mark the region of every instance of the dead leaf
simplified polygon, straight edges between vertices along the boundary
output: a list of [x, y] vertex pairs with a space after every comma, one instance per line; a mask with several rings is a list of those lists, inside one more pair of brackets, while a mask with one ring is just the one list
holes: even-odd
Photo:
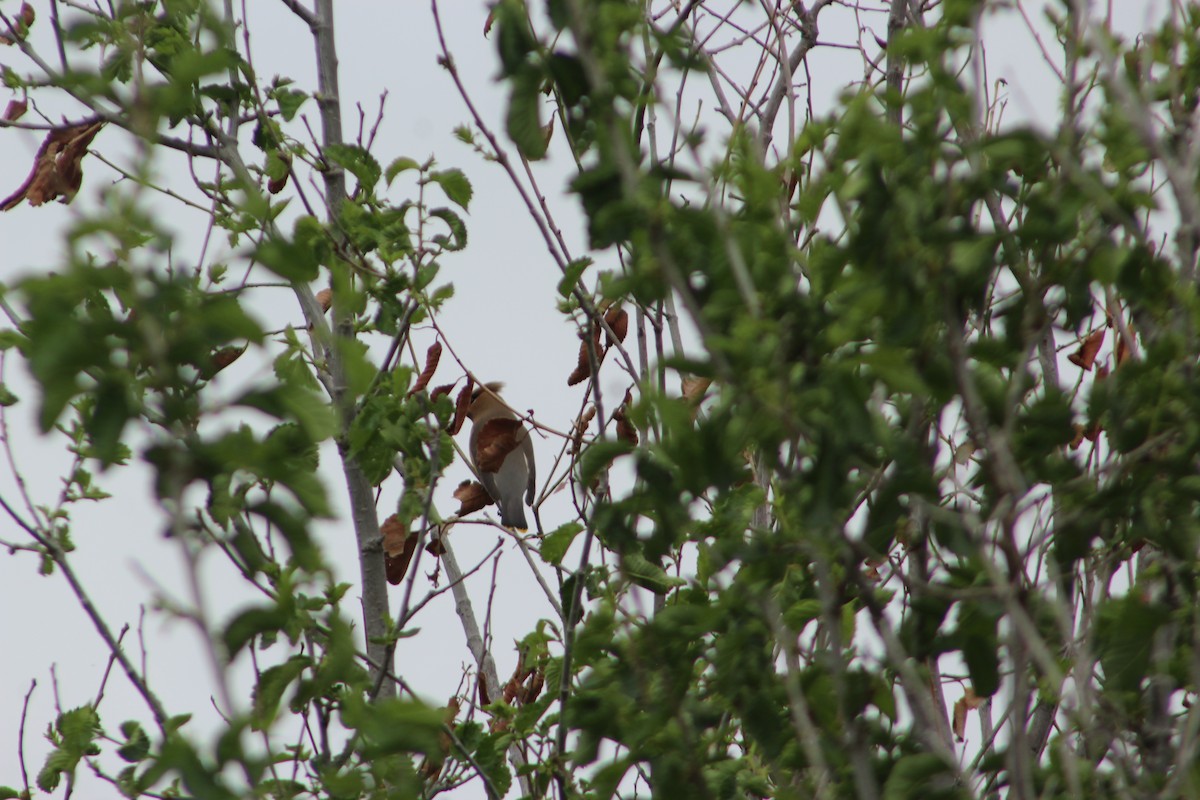
[[332, 292], [331, 288], [325, 288], [318, 292], [315, 297], [323, 311], [327, 313], [330, 309], [332, 305]]
[[420, 537], [415, 531], [409, 531], [401, 522], [397, 515], [392, 515], [383, 522], [380, 529], [382, 534], [386, 576], [390, 585], [397, 585], [403, 581], [419, 541]]
[[593, 405], [587, 408], [575, 422], [572, 437], [572, 442], [569, 454], [574, 456], [580, 452], [582, 445], [582, 440], [591, 421], [596, 416], [596, 407]]
[[965, 730], [968, 711], [978, 708], [983, 701], [975, 693], [972, 688], [968, 688], [960, 699], [955, 703], [953, 713], [953, 731], [958, 742], [965, 741]]
[[465, 480], [454, 490], [453, 497], [461, 503], [456, 516], [463, 516], [482, 509], [495, 502], [481, 484], [475, 481]]
[[627, 390], [625, 397], [622, 403], [613, 413], [613, 418], [616, 423], [617, 437], [636, 446], [639, 442], [639, 437], [636, 429], [627, 417], [627, 411], [632, 399], [631, 394], [631, 390]]
[[24, 100], [13, 99], [8, 102], [2, 119], [9, 122], [16, 121], [26, 113], [27, 109], [27, 102]]
[[958, 445], [954, 450], [954, 454], [953, 459], [956, 464], [960, 465], [964, 465], [970, 460], [976, 449], [974, 442], [967, 440]]
[[508, 454], [515, 450], [519, 444], [518, 433], [523, 430], [521, 420], [509, 418], [494, 418], [487, 421], [479, 431], [476, 441], [477, 449], [476, 467], [480, 472], [489, 473], [498, 472]]
[[1073, 427], [1074, 431], [1074, 435], [1068, 447], [1072, 450], [1077, 450], [1085, 437], [1085, 430], [1083, 425], [1079, 423], [1075, 423]]
[[408, 394], [410, 397], [416, 393], [426, 388], [438, 365], [442, 351], [442, 345], [437, 340], [427, 350], [425, 366], [417, 381]]
[[[604, 314], [604, 321], [611, 329], [616, 336], [618, 341], [623, 342], [627, 336], [629, 315], [621, 306], [613, 306]], [[614, 342], [610, 335], [606, 342], [611, 346]]]
[[430, 393], [430, 400], [436, 400], [439, 396], [448, 395], [454, 387], [455, 383], [440, 385], [434, 388]]
[[[589, 354], [589, 348], [586, 337], [581, 335], [581, 343], [576, 368], [569, 376], [567, 382], [568, 386], [573, 386], [584, 381], [591, 376], [591, 360]], [[605, 350], [601, 348], [601, 329], [597, 326], [592, 326], [592, 342], [596, 353], [597, 369], [603, 359]]]
[[39, 206], [56, 198], [68, 204], [80, 188], [82, 180], [81, 162], [95, 136], [104, 125], [102, 121], [94, 119], [74, 125], [59, 126], [51, 130], [39, 148], [31, 172], [20, 188], [7, 198], [0, 202], [0, 210], [10, 210], [26, 200], [33, 206]]
[[204, 372], [205, 379], [210, 379], [218, 373], [238, 359], [246, 350], [245, 346], [240, 347], [231, 346], [219, 349], [212, 354], [210, 365]]
[[684, 378], [681, 383], [682, 396], [694, 405], [698, 406], [703, 399], [712, 382], [712, 378]]
[[[1127, 344], [1126, 336], [1122, 335], [1118, 332], [1115, 353], [1115, 363], [1118, 368], [1129, 358], [1130, 354]], [[1134, 336], [1131, 325], [1127, 330], [1130, 337]]]
[[451, 435], [455, 435], [460, 431], [470, 405], [472, 392], [474, 388], [474, 381], [468, 376], [466, 384], [456, 399], [456, 407], [455, 414], [448, 431]]
[[487, 38], [495, 22], [495, 12], [494, 7], [489, 13], [486, 19], [483, 31], [483, 35]]
[[1068, 355], [1068, 360], [1085, 371], [1091, 371], [1096, 357], [1107, 333], [1104, 328], [1100, 328], [1088, 336], [1082, 343], [1076, 352]]
[[12, 45], [19, 41], [23, 41], [27, 35], [31, 26], [36, 19], [36, 15], [32, 6], [28, 2], [24, 2], [16, 19], [15, 30], [12, 35], [0, 35], [0, 45]]

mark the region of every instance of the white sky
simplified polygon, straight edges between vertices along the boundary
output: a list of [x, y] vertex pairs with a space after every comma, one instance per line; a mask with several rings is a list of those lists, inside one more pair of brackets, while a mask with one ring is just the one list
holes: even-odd
[[[455, 283], [456, 294], [439, 320], [459, 356], [481, 377], [507, 381], [506, 399], [555, 429], [568, 430], [581, 402], [583, 387], [565, 387], [579, 345], [572, 325], [555, 311], [558, 271], [505, 175], [455, 139], [451, 130], [469, 118], [445, 71], [437, 66], [437, 46], [428, 3], [338, 3], [342, 96], [347, 138], [356, 130], [356, 102], [373, 118], [381, 91], [390, 93], [375, 155], [385, 165], [395, 156], [436, 157], [442, 167], [462, 167], [474, 185], [467, 250], [443, 258], [441, 278]], [[115, 498], [97, 506], [74, 508], [74, 566], [113, 629], [130, 623], [127, 650], [140, 659], [135, 630], [144, 608], [150, 682], [173, 713], [193, 712], [192, 733], [215, 730], [212, 676], [191, 628], [152, 610], [160, 596], [190, 603], [178, 546], [162, 538], [163, 514], [154, 507], [146, 470], [139, 466], [99, 478]], [[41, 734], [53, 717], [52, 664], [64, 709], [92, 701], [108, 654], [60, 576], [39, 577], [34, 556], [0, 554], [0, 785], [21, 786], [15, 744], [23, 698], [36, 678], [24, 740], [31, 781], [48, 750]], [[72, 206], [21, 207], [0, 216], [0, 279], [9, 284], [28, 274], [51, 270], [62, 252], [60, 233], [114, 177], [96, 158], [88, 158], [82, 192]], [[417, 620], [423, 633], [400, 644], [396, 667], [430, 702], [440, 705], [453, 693], [470, 658], [448, 593], [431, 604]], [[1007, 120], [1052, 120], [1056, 110], [1055, 86], [1022, 22], [1013, 14], [987, 22], [989, 76], [1007, 79], [1011, 93]], [[502, 133], [506, 92], [495, 84], [494, 42], [484, 40], [485, 3], [443, 0], [443, 18], [451, 49], [481, 115]], [[7, 413], [14, 454], [34, 503], [53, 503], [67, 462], [61, 437], [36, 435], [34, 394], [20, 364], [10, 357], [3, 378], [23, 399]], [[511, 673], [515, 660], [511, 642], [528, 632], [539, 617], [553, 616], [518, 551], [505, 545], [490, 622], [501, 679]], [[304, 88], [315, 88], [308, 32], [274, 0], [251, 0], [249, 26], [259, 75], [285, 74]], [[587, 253], [581, 217], [563, 191], [573, 169], [556, 135], [550, 160], [537, 166], [538, 180], [576, 257]], [[340, 517], [317, 532], [343, 579], [357, 584], [355, 547], [334, 448], [324, 448], [323, 471]], [[862, 79], [862, 61], [854, 51], [820, 48], [812, 56], [817, 112], [825, 112], [847, 81]], [[0, 129], [0, 196], [23, 181], [42, 134]], [[209, 556], [203, 569], [209, 610], [215, 620], [225, 618], [249, 597], [227, 565]], [[204, 220], [165, 198], [146, 198], [178, 232], [175, 265], [195, 263]], [[149, 717], [119, 670], [113, 672], [100, 712], [112, 734], [122, 719]], [[289, 292], [267, 289], [251, 305], [269, 328], [299, 322], [301, 316]], [[497, 542], [497, 530], [466, 524], [452, 534], [460, 564], [471, 567]], [[821, 41], [853, 44], [858, 37], [853, 13], [835, 6], [822, 16]], [[1125, 30], [1136, 29], [1164, 3], [1116, 0], [1112, 7]], [[262, 364], [244, 358], [217, 379], [230, 390], [261, 377]], [[95, 140], [94, 149], [115, 160], [128, 152], [126, 135], [108, 128]], [[448, 470], [437, 505], [444, 516], [457, 506], [448, 494], [469, 472], [460, 462]], [[488, 605], [489, 566], [469, 581], [477, 613], [482, 616]], [[542, 509], [548, 531], [572, 516], [561, 494]], [[158, 162], [159, 173], [185, 189], [189, 184], [177, 158]], [[537, 441], [540, 476], [547, 477], [557, 443]], [[32, 41], [51, 54], [44, 2]], [[626, 387], [611, 367], [603, 387], [615, 405]], [[0, 467], [0, 492], [11, 503], [18, 499], [11, 473]], [[449, 382], [460, 375], [447, 352], [434, 383]], [[22, 533], [5, 518], [0, 520], [0, 540], [25, 541]], [[859, 19], [884, 37], [886, 18], [876, 13]], [[0, 48], [0, 63], [27, 71], [13, 50]], [[80, 111], [47, 100], [43, 107], [78, 120]], [[237, 700], [249, 703], [248, 672], [240, 670]], [[398, 490], [393, 478], [379, 507], [384, 518]], [[413, 339], [420, 353], [432, 340], [429, 330], [418, 330]], [[614, 255], [594, 254], [601, 269], [613, 267]], [[319, 128], [312, 102], [301, 110]], [[483, 796], [476, 784], [455, 796]], [[356, 603], [349, 602], [345, 612], [356, 618]], [[83, 787], [93, 781], [82, 769]]]

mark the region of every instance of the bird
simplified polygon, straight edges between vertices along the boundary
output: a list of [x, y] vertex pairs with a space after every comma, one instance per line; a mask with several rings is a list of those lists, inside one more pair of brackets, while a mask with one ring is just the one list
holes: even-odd
[[530, 434], [514, 412], [498, 397], [504, 383], [492, 382], [476, 388], [472, 393], [466, 416], [473, 422], [469, 440], [469, 454], [480, 480], [490, 496], [499, 506], [501, 524], [508, 528], [524, 531], [528, 529], [522, 497], [524, 491], [524, 504], [532, 506], [535, 496], [536, 470]]

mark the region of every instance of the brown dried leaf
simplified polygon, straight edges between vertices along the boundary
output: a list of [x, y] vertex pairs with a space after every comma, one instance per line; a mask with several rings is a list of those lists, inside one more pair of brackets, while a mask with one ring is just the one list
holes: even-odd
[[[614, 306], [605, 313], [604, 318], [605, 322], [617, 337], [618, 341], [623, 342], [627, 336], [629, 315], [621, 306]], [[607, 337], [607, 342], [610, 346], [614, 343], [611, 337]]]
[[382, 544], [384, 552], [390, 556], [398, 556], [404, 551], [409, 532], [407, 527], [402, 523], [398, 515], [393, 514], [384, 520], [379, 527], [383, 540]]
[[[589, 378], [591, 374], [591, 367], [589, 355], [589, 348], [586, 338], [581, 335], [581, 343], [576, 367], [567, 380], [568, 386], [573, 386]], [[603, 359], [605, 350], [601, 348], [601, 332], [598, 326], [593, 326], [593, 334], [592, 339], [596, 354], [598, 368]]]
[[965, 728], [968, 711], [978, 708], [982, 701], [970, 687], [964, 693], [963, 697], [956, 701], [953, 712], [953, 731], [958, 741], [962, 743], [965, 739]]
[[631, 390], [627, 390], [625, 397], [621, 405], [613, 413], [613, 418], [616, 423], [616, 431], [619, 438], [628, 442], [633, 445], [639, 444], [639, 437], [636, 429], [627, 417], [627, 409], [631, 402]]
[[970, 460], [976, 449], [974, 442], [968, 439], [957, 446], [954, 451], [953, 461], [959, 465], [964, 465]]
[[1082, 343], [1077, 351], [1068, 356], [1068, 360], [1086, 371], [1091, 371], [1097, 355], [1106, 335], [1106, 329], [1100, 328], [1088, 336]]
[[[1126, 337], [1118, 333], [1115, 352], [1115, 362], [1117, 367], [1120, 367], [1130, 356], [1129, 348], [1127, 346]], [[1130, 337], [1134, 336], [1132, 327], [1127, 328]]]
[[326, 288], [316, 293], [315, 297], [322, 310], [327, 313], [330, 309], [332, 307], [333, 297], [331, 288]]
[[245, 346], [239, 347], [229, 346], [217, 350], [212, 354], [210, 367], [205, 372], [204, 378], [208, 379], [211, 378], [238, 359], [246, 350]]
[[703, 399], [712, 382], [712, 378], [683, 378], [681, 386], [682, 396], [694, 405], [698, 406]]
[[17, 120], [25, 114], [28, 106], [26, 100], [13, 99], [8, 102], [2, 120], [11, 122]]
[[466, 384], [456, 399], [456, 407], [455, 414], [448, 431], [452, 435], [456, 435], [461, 429], [463, 422], [466, 418], [471, 401], [471, 397], [474, 387], [474, 381], [468, 376]]
[[480, 430], [476, 440], [478, 451], [476, 455], [476, 467], [480, 472], [491, 473], [498, 472], [506, 457], [519, 446], [517, 435], [522, 429], [522, 424], [519, 419], [503, 418], [494, 418], [487, 421]]
[[442, 351], [442, 345], [437, 340], [427, 350], [425, 366], [417, 381], [408, 394], [410, 397], [416, 393], [426, 388], [438, 365]]
[[455, 383], [440, 385], [434, 388], [430, 393], [430, 399], [434, 400], [444, 395], [448, 395], [453, 388], [454, 388]]
[[544, 687], [545, 677], [541, 670], [539, 669], [533, 672], [522, 694], [521, 700], [522, 704], [528, 704], [536, 700]]
[[11, 195], [0, 202], [0, 210], [10, 210], [26, 200], [34, 207], [56, 199], [69, 204], [81, 186], [82, 178], [81, 162], [94, 138], [105, 123], [98, 120], [90, 120], [74, 125], [59, 126], [51, 130], [39, 148], [32, 170], [24, 183]]
[[22, 23], [28, 28], [34, 23], [36, 16], [34, 9], [29, 2], [24, 2], [22, 5], [19, 16]]
[[494, 502], [484, 487], [477, 481], [465, 480], [454, 490], [453, 497], [461, 503], [457, 512], [457, 516], [464, 516], [484, 508]]
[[1085, 430], [1083, 425], [1079, 423], [1075, 423], [1073, 427], [1075, 433], [1069, 445], [1070, 450], [1077, 450], [1085, 437]]
[[283, 173], [280, 177], [270, 179], [267, 185], [268, 192], [273, 195], [279, 194], [286, 186], [290, 178], [290, 171]]
[[401, 522], [397, 515], [392, 515], [383, 522], [380, 529], [382, 534], [386, 576], [389, 584], [396, 585], [403, 581], [420, 538], [416, 531], [409, 531]]
[[486, 19], [483, 34], [487, 38], [495, 22], [495, 11], [494, 7], [489, 13]]
[[596, 416], [596, 410], [595, 406], [589, 406], [579, 418], [575, 421], [570, 451], [569, 455], [575, 455], [580, 452], [582, 445], [582, 440], [591, 421]]

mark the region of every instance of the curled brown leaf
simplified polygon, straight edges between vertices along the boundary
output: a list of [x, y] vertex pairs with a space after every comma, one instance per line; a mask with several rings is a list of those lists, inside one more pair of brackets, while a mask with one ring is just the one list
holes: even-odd
[[464, 516], [484, 508], [494, 502], [484, 487], [477, 481], [465, 480], [454, 490], [453, 497], [461, 503], [457, 512], [457, 516]]
[[33, 168], [23, 184], [12, 194], [0, 202], [0, 210], [10, 210], [26, 200], [34, 207], [56, 199], [69, 204], [82, 184], [81, 162], [95, 136], [104, 125], [103, 121], [92, 119], [73, 125], [66, 125], [53, 128], [42, 143], [35, 157]]
[[[581, 342], [576, 367], [567, 380], [568, 386], [573, 386], [586, 380], [591, 374], [591, 361], [588, 342], [586, 336], [581, 335]], [[592, 326], [592, 344], [596, 352], [597, 368], [602, 361], [605, 351], [601, 347], [601, 332], [598, 326]]]
[[[620, 305], [611, 307], [605, 314], [604, 317], [605, 322], [616, 336], [618, 342], [623, 342], [627, 336], [629, 315]], [[608, 336], [607, 343], [611, 346], [614, 342], [611, 336]]]
[[442, 352], [442, 345], [437, 340], [427, 349], [426, 359], [424, 368], [417, 381], [409, 392], [410, 397], [428, 386], [429, 382], [437, 368]]
[[574, 427], [569, 454], [574, 455], [578, 454], [581, 450], [583, 438], [591, 421], [596, 416], [596, 410], [595, 406], [589, 406], [574, 423]]
[[1085, 371], [1091, 371], [1097, 355], [1106, 335], [1105, 328], [1099, 328], [1087, 337], [1076, 351], [1068, 356], [1068, 360]]
[[204, 377], [207, 379], [211, 378], [238, 359], [246, 350], [245, 346], [239, 347], [229, 346], [217, 350], [212, 354], [210, 365], [204, 372]]
[[333, 296], [331, 288], [325, 288], [316, 293], [315, 297], [323, 312], [328, 312], [332, 306]]
[[472, 392], [474, 388], [474, 381], [468, 376], [466, 384], [459, 393], [456, 399], [456, 407], [455, 414], [448, 431], [452, 435], [456, 435], [461, 429], [463, 422], [466, 418], [467, 412], [470, 406]]
[[13, 99], [8, 102], [2, 120], [10, 122], [15, 121], [24, 115], [27, 110], [27, 102], [22, 99]]
[[396, 585], [403, 581], [420, 538], [416, 531], [409, 531], [401, 522], [397, 515], [392, 515], [383, 522], [380, 529], [383, 537], [383, 547], [385, 558], [385, 572], [389, 584]]
[[968, 712], [979, 707], [983, 701], [975, 693], [972, 688], [968, 688], [960, 699], [955, 703], [953, 713], [953, 723], [952, 728], [958, 742], [965, 741], [965, 729]]

